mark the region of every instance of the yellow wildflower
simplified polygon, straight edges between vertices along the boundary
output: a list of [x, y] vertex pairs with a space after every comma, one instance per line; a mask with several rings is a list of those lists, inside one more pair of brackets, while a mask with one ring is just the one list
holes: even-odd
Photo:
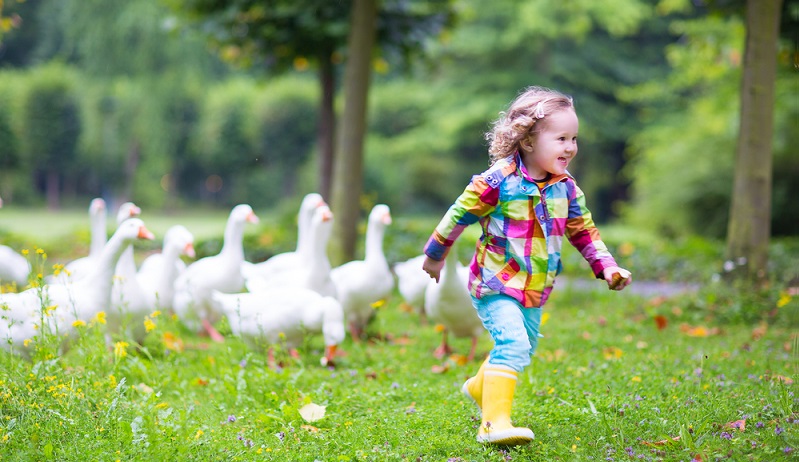
[[28, 347], [30, 344], [32, 340], [30, 339], [25, 339], [23, 342], [24, 347]]
[[122, 341], [119, 341], [115, 343], [114, 348], [114, 355], [116, 359], [120, 359], [125, 357], [126, 355], [127, 357], [127, 352], [126, 348], [130, 345], [126, 342]]
[[157, 310], [152, 313], [151, 313], [150, 317], [152, 318], [156, 318], [161, 315], [161, 311], [159, 310]]
[[99, 311], [96, 315], [93, 320], [95, 322], [101, 324], [106, 324], [106, 313], [103, 311]]
[[87, 324], [83, 321], [81, 320], [77, 320], [72, 323], [72, 326], [77, 327], [82, 327], [86, 325]]
[[145, 319], [143, 323], [145, 328], [146, 332], [150, 332], [156, 328], [156, 324], [152, 321], [150, 317], [145, 317]]

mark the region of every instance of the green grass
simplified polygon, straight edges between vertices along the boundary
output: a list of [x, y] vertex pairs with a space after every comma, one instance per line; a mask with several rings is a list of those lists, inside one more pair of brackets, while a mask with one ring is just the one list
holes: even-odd
[[[642, 279], [682, 280], [681, 271], [708, 285], [699, 292], [667, 298], [642, 298], [631, 292], [610, 292], [595, 280], [596, 290], [574, 291], [558, 286], [545, 310], [549, 316], [531, 366], [522, 373], [513, 410], [514, 423], [531, 427], [537, 438], [529, 446], [507, 450], [481, 446], [474, 440], [479, 421], [470, 402], [459, 393], [460, 384], [478, 369], [481, 358], [462, 366], [455, 357], [442, 362], [431, 355], [441, 338], [432, 326], [420, 324], [417, 315], [402, 311], [397, 293], [378, 312], [370, 330], [382, 339], [358, 344], [347, 339], [341, 348], [346, 352], [333, 370], [321, 367], [322, 339], [309, 337], [296, 360], [277, 349], [285, 367], [276, 371], [267, 367], [264, 351], [230, 336], [220, 345], [189, 333], [165, 313], [153, 317], [154, 327], [141, 346], [118, 336], [116, 352], [106, 346], [105, 325], [88, 319], [77, 342], [64, 354], [57, 353], [51, 336], [34, 340], [28, 348], [39, 349], [31, 362], [0, 350], [0, 461], [11, 460], [216, 460], [345, 461], [664, 460], [795, 460], [799, 450], [799, 402], [796, 395], [799, 370], [799, 297], [781, 286], [764, 295], [737, 293], [709, 282], [717, 262], [719, 244], [694, 239], [665, 243], [612, 227], [604, 235], [624, 266], [629, 266]], [[40, 242], [50, 255], [46, 265], [86, 247], [87, 234], [55, 233], [46, 217], [40, 222], [14, 220], [12, 241]], [[430, 220], [398, 217], [387, 236], [386, 249], [390, 262], [415, 255], [430, 229]], [[290, 217], [262, 220], [244, 243], [249, 254], [291, 245]], [[183, 216], [143, 217], [156, 234], [179, 221], [208, 242], [217, 241], [227, 213], [195, 213], [196, 225], [188, 224]], [[305, 422], [298, 410], [311, 402], [326, 407], [323, 419]], [[795, 273], [796, 246], [780, 244], [783, 265]], [[586, 272], [573, 252], [563, 255], [569, 277]], [[724, 314], [735, 310], [750, 313], [748, 324]], [[490, 351], [490, 338], [480, 338], [478, 357]], [[468, 351], [468, 339], [451, 341], [459, 354]], [[745, 420], [744, 430], [730, 429], [730, 423]], [[10, 229], [4, 208], [0, 228]], [[459, 255], [468, 255], [470, 246], [459, 244]], [[76, 213], [76, 224], [87, 218]], [[445, 366], [442, 374], [434, 366]]]
[[[548, 307], [549, 319], [532, 365], [522, 373], [513, 411], [515, 423], [531, 427], [537, 437], [528, 447], [505, 450], [480, 446], [474, 439], [479, 422], [471, 405], [459, 392], [460, 384], [479, 367], [479, 358], [469, 364], [436, 360], [431, 353], [440, 340], [432, 326], [420, 325], [417, 316], [400, 310], [398, 295], [380, 308], [370, 329], [384, 338], [364, 343], [344, 342], [345, 353], [334, 370], [320, 367], [321, 339], [308, 338], [297, 361], [278, 351], [285, 364], [281, 370], [268, 369], [263, 352], [231, 337], [220, 345], [187, 333], [165, 314], [158, 315], [143, 347], [127, 346], [125, 355], [104, 346], [104, 324], [88, 322], [74, 348], [58, 357], [46, 341], [33, 363], [4, 352], [0, 353], [0, 452], [3, 460], [82, 460], [89, 453], [94, 460], [247, 460], [326, 461], [389, 460], [642, 460], [687, 461], [700, 454], [703, 460], [792, 460], [799, 449], [799, 408], [794, 385], [784, 381], [799, 378], [799, 342], [795, 331], [773, 326], [761, 337], [753, 339], [751, 326], [717, 326], [692, 319], [678, 299], [650, 301], [604, 289], [584, 292], [557, 291]], [[298, 410], [308, 402], [327, 407], [324, 418], [306, 423]], [[168, 349], [163, 336], [174, 335], [185, 343], [185, 350]], [[683, 324], [708, 329], [710, 336], [691, 336]], [[477, 353], [484, 356], [490, 348], [490, 339], [481, 337]], [[460, 354], [469, 349], [466, 338], [451, 342]], [[659, 331], [653, 319], [659, 313], [669, 324]], [[745, 419], [744, 431], [728, 428], [728, 424]], [[434, 373], [433, 366], [447, 365], [444, 373]]]
[[[57, 242], [64, 238], [69, 238], [76, 234], [88, 238], [89, 224], [88, 212], [84, 209], [66, 209], [51, 211], [41, 208], [24, 208], [4, 207], [0, 212], [0, 230], [22, 236], [42, 246]], [[141, 217], [155, 234], [161, 237], [171, 225], [181, 224], [190, 229], [197, 239], [206, 239], [222, 234], [229, 211], [210, 209], [194, 210], [188, 209], [169, 214], [161, 212], [152, 213], [145, 210]], [[114, 212], [108, 214], [107, 220], [110, 234], [115, 227]]]

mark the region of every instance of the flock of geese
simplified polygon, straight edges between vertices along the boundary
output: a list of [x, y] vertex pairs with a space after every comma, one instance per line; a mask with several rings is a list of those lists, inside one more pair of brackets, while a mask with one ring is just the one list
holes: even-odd
[[0, 284], [15, 283], [24, 290], [0, 293], [0, 347], [29, 358], [31, 340], [45, 332], [56, 334], [61, 341], [62, 352], [67, 350], [79, 327], [104, 312], [109, 335], [120, 335], [141, 343], [145, 337], [145, 321], [155, 310], [173, 314], [188, 328], [218, 341], [224, 340], [214, 325], [226, 317], [232, 333], [256, 345], [283, 344], [293, 352], [307, 335], [322, 335], [326, 349], [321, 364], [333, 366], [338, 347], [348, 334], [357, 342], [376, 313], [375, 306], [397, 290], [406, 304], [424, 318], [443, 326], [442, 343], [434, 352], [438, 358], [451, 353], [446, 335], [472, 338], [468, 359], [473, 359], [477, 341], [484, 329], [472, 305], [467, 289], [468, 269], [453, 258], [448, 258], [438, 284], [422, 270], [423, 255], [389, 265], [382, 247], [386, 229], [393, 221], [387, 204], [374, 205], [368, 217], [364, 258], [332, 268], [327, 251], [334, 215], [320, 194], [310, 193], [303, 198], [298, 214], [297, 245], [294, 251], [277, 254], [262, 262], [247, 262], [242, 242], [246, 225], [259, 223], [259, 218], [247, 203], [233, 207], [227, 220], [222, 248], [218, 254], [184, 263], [195, 258], [193, 234], [182, 225], [174, 225], [164, 234], [161, 252], [148, 255], [137, 268], [133, 242], [155, 238], [140, 217], [141, 209], [131, 202], [120, 205], [116, 215], [116, 231], [108, 238], [106, 230], [106, 203], [98, 197], [90, 202], [89, 215], [91, 240], [89, 254], [66, 264], [62, 270], [45, 278], [44, 284], [29, 286], [31, 267], [27, 258], [7, 246], [0, 246]]

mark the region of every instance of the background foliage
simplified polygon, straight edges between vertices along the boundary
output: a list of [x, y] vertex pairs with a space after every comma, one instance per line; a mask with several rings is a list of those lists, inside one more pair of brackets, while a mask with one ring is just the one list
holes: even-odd
[[[743, 35], [741, 19], [731, 9], [721, 10], [682, 0], [657, 1], [617, 0], [611, 2], [501, 1], [488, 10], [477, 0], [454, 1], [454, 21], [443, 33], [424, 42], [424, 53], [411, 62], [385, 51], [375, 56], [366, 158], [364, 209], [373, 202], [388, 202], [396, 211], [441, 213], [471, 177], [487, 166], [485, 131], [518, 91], [531, 83], [555, 87], [574, 96], [581, 120], [581, 154], [572, 170], [589, 198], [589, 205], [600, 222], [617, 218], [673, 236], [694, 233], [723, 237], [730, 197]], [[119, 202], [130, 198], [145, 206], [171, 209], [203, 203], [226, 207], [243, 201], [264, 209], [316, 189], [318, 162], [317, 129], [320, 92], [314, 73], [315, 58], [303, 59], [301, 48], [272, 72], [265, 62], [241, 69], [225, 63], [196, 30], [185, 26], [166, 4], [151, 0], [116, 1], [32, 0], [7, 4], [4, 15], [19, 14], [25, 22], [5, 34], [0, 50], [0, 192], [8, 204], [30, 205], [44, 203], [48, 184], [57, 190], [48, 201], [83, 206], [95, 195]], [[799, 115], [794, 44], [787, 39], [780, 49], [780, 75], [777, 85], [773, 234], [795, 234], [799, 208], [794, 200], [799, 159], [791, 155]], [[47, 126], [34, 94], [56, 84], [73, 109], [47, 110]], [[795, 1], [785, 1], [784, 26], [788, 31], [798, 15]]]

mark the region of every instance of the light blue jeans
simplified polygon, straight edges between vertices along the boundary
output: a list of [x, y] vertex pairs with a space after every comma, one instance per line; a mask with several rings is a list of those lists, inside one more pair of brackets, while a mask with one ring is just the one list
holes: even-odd
[[525, 308], [515, 299], [509, 296], [501, 294], [484, 296], [479, 299], [472, 297], [473, 304], [484, 326], [491, 336], [494, 342], [494, 347], [490, 353], [488, 363], [494, 365], [503, 365], [520, 372], [531, 363], [531, 357], [537, 348], [542, 312], [542, 308]]

